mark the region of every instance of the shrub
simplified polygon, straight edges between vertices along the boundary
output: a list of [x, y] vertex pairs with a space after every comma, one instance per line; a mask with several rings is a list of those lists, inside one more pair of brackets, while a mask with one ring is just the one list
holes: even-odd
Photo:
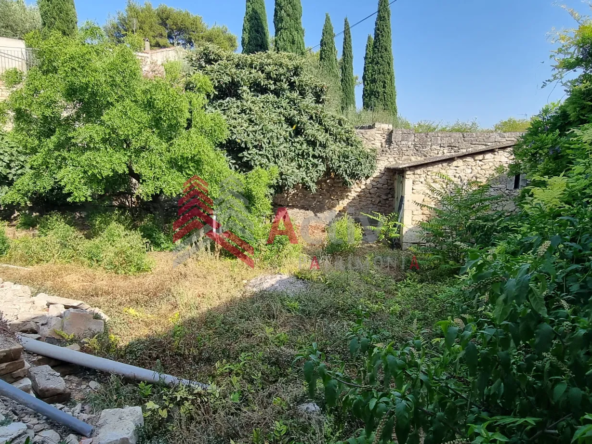
[[328, 243], [326, 247], [326, 252], [330, 254], [350, 252], [360, 245], [363, 237], [363, 230], [360, 224], [356, 223], [351, 217], [346, 214], [344, 216], [337, 219], [330, 224], [328, 230]]
[[0, 227], [0, 256], [5, 256], [7, 253], [10, 247], [10, 242], [8, 237], [6, 234], [4, 226]]
[[378, 222], [378, 226], [369, 226], [370, 230], [377, 232], [378, 241], [386, 244], [392, 247], [396, 246], [396, 242], [400, 237], [402, 224], [398, 220], [399, 216], [398, 213], [392, 213], [388, 215], [384, 215], [380, 213], [374, 213], [374, 215], [364, 214], [362, 215], [369, 217], [369, 218]]
[[81, 256], [88, 265], [92, 267], [100, 267], [118, 274], [133, 274], [151, 270], [151, 263], [146, 254], [146, 244], [140, 233], [128, 230], [122, 225], [113, 221], [100, 235], [84, 244], [82, 249]]
[[90, 234], [93, 238], [101, 235], [112, 223], [116, 223], [124, 227], [128, 230], [132, 229], [134, 224], [132, 216], [128, 211], [119, 209], [111, 210], [100, 209], [90, 213], [87, 219], [90, 226]]
[[530, 126], [532, 120], [522, 119], [508, 118], [510, 119], [503, 120], [499, 122], [494, 126], [494, 130], [500, 132], [525, 132]]
[[24, 229], [26, 230], [37, 227], [39, 223], [40, 217], [31, 213], [30, 211], [25, 211], [20, 214], [16, 227], [16, 228], [20, 229]]
[[153, 215], [146, 215], [144, 218], [138, 229], [144, 239], [148, 241], [152, 249], [159, 251], [169, 251], [173, 250], [174, 246], [173, 240], [172, 225], [168, 225], [159, 220]]

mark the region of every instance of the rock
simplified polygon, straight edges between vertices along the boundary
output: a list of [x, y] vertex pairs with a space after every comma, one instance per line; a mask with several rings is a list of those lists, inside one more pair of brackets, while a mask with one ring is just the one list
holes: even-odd
[[22, 333], [21, 332], [21, 336], [31, 339], [36, 340], [38, 340], [42, 337], [38, 334]]
[[315, 403], [304, 403], [306, 404], [302, 404], [297, 407], [298, 410], [304, 413], [312, 413], [310, 414], [320, 413], [321, 411], [320, 407]]
[[17, 361], [21, 356], [23, 348], [16, 340], [5, 336], [0, 336], [0, 364], [13, 361]]
[[56, 334], [55, 330], [63, 330], [63, 323], [62, 318], [53, 316], [48, 316], [47, 321], [44, 325], [40, 325], [38, 329], [38, 333], [43, 337], [52, 337], [60, 340], [60, 336]]
[[33, 441], [34, 443], [45, 444], [58, 444], [61, 439], [60, 435], [56, 432], [52, 430], [44, 430], [37, 435]]
[[122, 409], [109, 409], [102, 411], [97, 426], [96, 437], [92, 440], [93, 444], [137, 444], [137, 435], [136, 428], [144, 425], [144, 420], [141, 407], [127, 407]]
[[100, 389], [101, 388], [101, 384], [95, 381], [91, 381], [89, 382], [89, 386], [92, 390], [96, 391]]
[[66, 348], [76, 351], [80, 351], [81, 349], [80, 345], [76, 343], [68, 346]]
[[69, 309], [64, 312], [63, 319], [63, 326], [62, 330], [69, 335], [74, 335], [79, 338], [88, 338], [93, 337], [104, 332], [104, 321], [100, 320], [94, 319], [94, 315], [83, 310], [75, 309]]
[[28, 369], [30, 368], [30, 364], [29, 363], [25, 361], [25, 364], [23, 368], [13, 372], [9, 375], [12, 379], [16, 380], [24, 378], [28, 375]]
[[71, 399], [71, 393], [69, 392], [65, 392], [63, 393], [48, 397], [39, 397], [41, 400], [48, 404], [63, 403], [69, 402]]
[[36, 323], [29, 321], [10, 321], [8, 324], [10, 329], [15, 332], [28, 333], [37, 333], [39, 329]]
[[292, 276], [279, 274], [277, 275], [262, 275], [252, 280], [247, 284], [246, 289], [249, 292], [259, 292], [263, 291], [272, 292], [283, 292], [292, 295], [307, 289], [307, 283]]
[[64, 311], [65, 311], [65, 306], [62, 304], [53, 304], [49, 306], [48, 315], [51, 316], [61, 317], [62, 316]]
[[29, 378], [25, 378], [12, 384], [15, 387], [25, 392], [30, 392], [32, 389], [32, 382]]
[[62, 377], [79, 373], [82, 371], [82, 367], [72, 364], [66, 364], [62, 365], [52, 366], [53, 370], [59, 373]]
[[8, 442], [12, 443], [27, 433], [27, 427], [24, 423], [20, 422], [15, 422], [0, 428], [0, 443], [4, 444]]
[[34, 392], [41, 398], [47, 398], [66, 393], [66, 385], [64, 380], [60, 377], [59, 373], [55, 372], [52, 368], [47, 365], [42, 365], [44, 366], [33, 367], [29, 369], [29, 378], [31, 379]]
[[15, 361], [3, 363], [4, 364], [0, 364], [0, 375], [4, 375], [12, 373], [25, 367], [25, 362], [22, 358]]
[[49, 427], [48, 425], [44, 423], [39, 423], [41, 424], [37, 424], [33, 427], [33, 431], [36, 433], [40, 432], [41, 431], [45, 430]]
[[65, 364], [65, 362], [51, 358], [46, 357], [42, 356], [36, 356], [30, 360], [31, 365], [34, 366], [41, 366], [43, 365], [56, 366]]
[[79, 441], [76, 435], [70, 434], [64, 439], [64, 443], [67, 444], [79, 444]]
[[83, 438], [80, 442], [79, 444], [91, 444], [93, 443], [93, 439], [91, 438]]
[[6, 421], [5, 420], [4, 414], [3, 416], [0, 412], [0, 422]]
[[57, 304], [61, 304], [66, 308], [76, 308], [87, 309], [91, 307], [81, 301], [64, 298], [56, 296], [51, 296], [44, 293], [40, 293], [31, 299], [39, 303], [44, 302], [46, 306]]

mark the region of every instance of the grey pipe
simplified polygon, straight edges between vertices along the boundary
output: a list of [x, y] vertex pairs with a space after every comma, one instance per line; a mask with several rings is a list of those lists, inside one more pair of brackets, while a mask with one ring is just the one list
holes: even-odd
[[94, 428], [90, 425], [70, 415], [65, 413], [50, 405], [22, 391], [0, 379], [0, 395], [7, 397], [49, 418], [54, 421], [70, 428], [79, 434], [90, 437], [93, 432]]
[[72, 350], [67, 348], [56, 346], [43, 342], [18, 335], [19, 340], [26, 351], [85, 367], [94, 369], [127, 377], [131, 379], [156, 383], [164, 383], [170, 386], [179, 385], [188, 385], [195, 386], [207, 389], [208, 385], [193, 381], [182, 379], [172, 376], [118, 362]]

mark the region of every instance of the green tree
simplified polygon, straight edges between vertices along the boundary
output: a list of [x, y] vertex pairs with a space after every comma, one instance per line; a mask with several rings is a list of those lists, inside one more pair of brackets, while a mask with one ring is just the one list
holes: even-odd
[[529, 128], [531, 124], [531, 120], [523, 119], [508, 118], [499, 122], [494, 126], [494, 130], [500, 132], [524, 132]]
[[30, 6], [26, 5], [24, 0], [0, 0], [0, 37], [23, 39], [26, 34], [34, 30], [41, 29], [41, 19], [38, 7], [33, 5]]
[[72, 36], [76, 34], [77, 30], [77, 14], [74, 2], [74, 0], [39, 0], [38, 5], [43, 27], [44, 29], [52, 31], [58, 31], [66, 36]]
[[345, 113], [349, 110], [355, 110], [356, 106], [355, 99], [355, 83], [353, 63], [353, 54], [351, 32], [349, 23], [347, 18], [345, 18], [344, 31], [344, 35], [341, 66], [342, 103], [342, 109]]
[[72, 202], [92, 201], [108, 195], [127, 194], [146, 201], [157, 195], [174, 196], [179, 194], [186, 179], [196, 174], [215, 185], [231, 173], [224, 155], [214, 147], [228, 135], [224, 119], [219, 113], [205, 113], [206, 95], [213, 91], [211, 82], [203, 75], [197, 74], [188, 79], [190, 91], [174, 79], [158, 78], [151, 80], [143, 77], [139, 62], [129, 47], [107, 43], [83, 43], [84, 36], [74, 40], [54, 33], [42, 40], [39, 34], [30, 40], [31, 46], [38, 48], [38, 65], [28, 72], [21, 87], [12, 92], [6, 104], [15, 117], [12, 139], [29, 156], [27, 170], [17, 178], [9, 192], [3, 196], [3, 202], [20, 204], [57, 192]]
[[191, 48], [200, 43], [205, 42], [214, 44], [226, 50], [234, 51], [237, 47], [237, 41], [236, 36], [232, 35], [226, 27], [216, 26], [208, 27], [200, 16], [194, 15], [188, 11], [173, 8], [162, 4], [155, 8], [148, 1], [142, 5], [133, 0], [128, 0], [125, 11], [119, 11], [115, 18], [109, 20], [105, 27], [105, 31], [111, 41], [119, 43], [127, 43], [134, 42], [131, 46], [137, 50], [141, 49], [141, 41], [147, 37], [152, 47], [163, 48], [174, 46], [182, 46], [186, 48]]
[[363, 107], [366, 111], [370, 109], [370, 100], [369, 96], [370, 92], [370, 82], [372, 67], [372, 53], [374, 44], [374, 40], [372, 36], [368, 35], [366, 47], [364, 60], [363, 83]]
[[205, 73], [216, 87], [210, 105], [224, 114], [231, 135], [221, 145], [238, 169], [245, 172], [257, 167], [268, 169], [275, 166], [279, 172], [278, 186], [283, 189], [291, 189], [300, 184], [314, 191], [318, 181], [326, 175], [334, 175], [349, 184], [371, 175], [375, 167], [375, 153], [365, 149], [351, 124], [342, 116], [329, 112], [325, 106], [327, 86], [316, 79], [308, 70], [306, 58], [291, 54], [270, 52], [249, 55], [225, 53], [210, 47], [203, 47], [190, 56], [190, 65], [198, 72]]
[[327, 14], [322, 32], [322, 36], [320, 45], [319, 58], [320, 65], [327, 75], [331, 76], [334, 80], [339, 78], [339, 65], [337, 55], [337, 51], [334, 40], [335, 38], [334, 30], [331, 22], [329, 14]]
[[246, 0], [246, 11], [243, 25], [242, 42], [242, 47], [243, 53], [248, 54], [259, 52], [264, 52], [269, 50], [269, 35], [266, 10], [264, 0]]
[[379, 8], [375, 28], [374, 43], [372, 53], [372, 57], [370, 62], [372, 67], [368, 77], [368, 81], [364, 86], [368, 89], [367, 98], [367, 103], [364, 104], [366, 108], [375, 111], [389, 111], [393, 116], [397, 115], [394, 63], [393, 59], [391, 30], [390, 7], [387, 0], [379, 0]]
[[293, 53], [301, 55], [305, 53], [304, 32], [302, 25], [302, 11], [301, 0], [276, 0], [274, 14], [274, 22], [275, 32], [274, 47], [276, 51]]

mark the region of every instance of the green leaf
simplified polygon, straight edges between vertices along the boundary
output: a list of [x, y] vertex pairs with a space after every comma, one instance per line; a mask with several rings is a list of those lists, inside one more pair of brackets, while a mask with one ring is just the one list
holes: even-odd
[[576, 387], [571, 387], [568, 393], [568, 399], [570, 407], [570, 408], [575, 409], [579, 409], [581, 405], [583, 394], [582, 390]]
[[305, 379], [308, 384], [310, 398], [314, 397], [316, 389], [316, 381], [315, 366], [313, 361], [307, 361], [304, 365], [304, 373]]
[[355, 337], [350, 341], [349, 347], [350, 353], [353, 358], [356, 355], [360, 348], [360, 344], [358, 339], [359, 338]]
[[567, 387], [567, 383], [562, 381], [554, 387], [553, 394], [553, 402], [556, 403], [559, 401], [565, 392]]
[[395, 409], [396, 423], [395, 428], [397, 439], [400, 444], [405, 444], [407, 440], [410, 431], [409, 408], [408, 403], [401, 401], [397, 403]]
[[549, 351], [552, 345], [552, 340], [554, 335], [554, 331], [550, 325], [546, 323], [541, 323], [537, 328], [535, 335], [535, 350], [539, 353], [543, 353]]
[[338, 382], [335, 380], [330, 380], [329, 382], [325, 384], [325, 395], [328, 407], [333, 407], [337, 404], [336, 403], [338, 392]]
[[547, 309], [546, 309], [544, 297], [542, 293], [536, 289], [531, 289], [530, 296], [529, 298], [534, 310], [538, 313], [543, 316], [547, 316]]
[[458, 334], [459, 329], [460, 328], [451, 326], [447, 330], [445, 338], [445, 344], [447, 348], [451, 348], [455, 341]]
[[470, 342], [465, 350], [465, 359], [471, 376], [475, 376], [476, 374], [478, 362], [478, 353], [477, 348], [473, 342]]

